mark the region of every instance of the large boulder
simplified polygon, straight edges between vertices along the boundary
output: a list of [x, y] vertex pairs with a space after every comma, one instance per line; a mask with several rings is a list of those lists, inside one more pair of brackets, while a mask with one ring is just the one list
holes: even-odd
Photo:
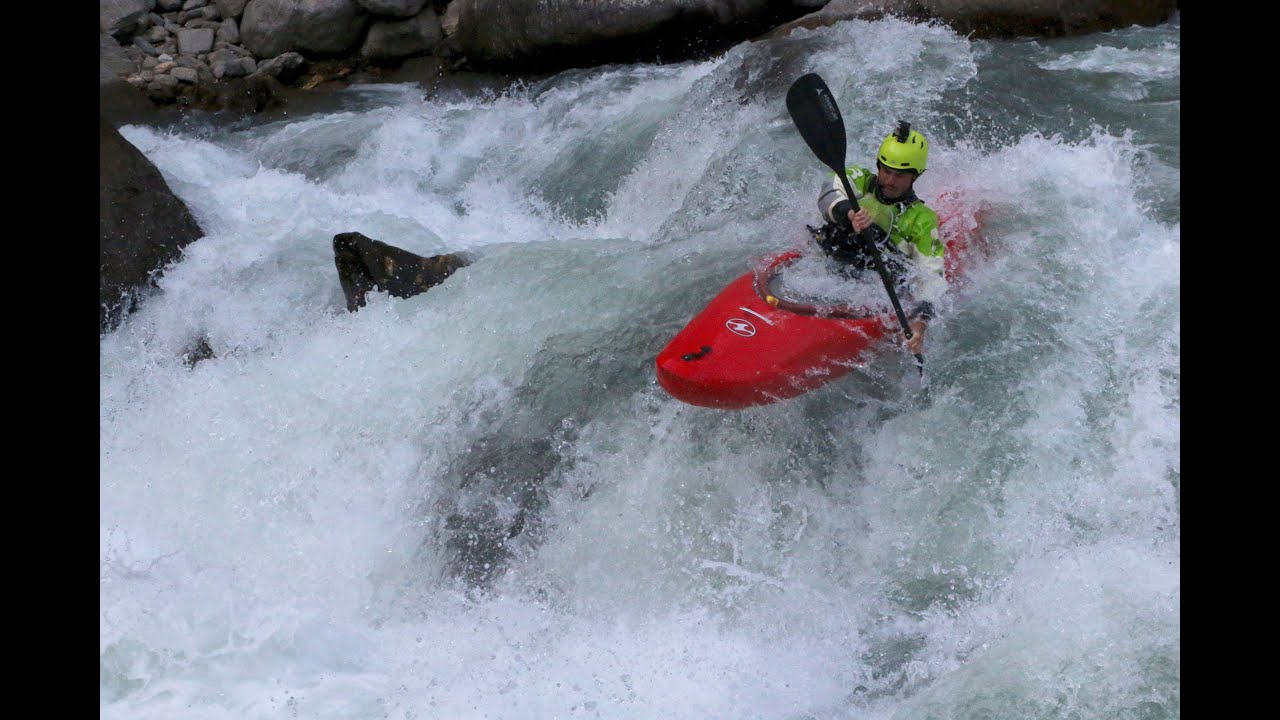
[[240, 18], [249, 0], [213, 0], [212, 4], [216, 6], [219, 11], [220, 17], [236, 19]]
[[100, 0], [100, 32], [114, 36], [127, 37], [132, 35], [140, 26], [147, 17], [150, 11], [150, 6], [147, 0]]
[[783, 36], [798, 27], [815, 28], [850, 19], [873, 20], [893, 16], [919, 21], [939, 20], [960, 34], [981, 38], [1054, 37], [1120, 29], [1134, 25], [1153, 26], [1167, 21], [1177, 9], [1177, 0], [831, 0], [821, 9], [778, 27], [768, 33], [766, 37]]
[[355, 0], [373, 15], [394, 18], [406, 18], [414, 16], [420, 12], [428, 0]]
[[615, 62], [677, 60], [709, 53], [749, 38], [782, 36], [796, 27], [819, 27], [850, 19], [876, 20], [890, 15], [916, 21], [940, 21], [962, 34], [992, 38], [1051, 37], [1117, 29], [1137, 25], [1156, 25], [1171, 18], [1179, 0], [829, 0], [792, 0], [788, 2], [756, 0], [453, 0], [441, 21], [446, 34], [474, 67], [530, 69]]
[[172, 191], [155, 165], [121, 135], [115, 126], [100, 115], [100, 333], [109, 332], [131, 311], [154, 285], [164, 267], [179, 258], [183, 247], [204, 234], [187, 207]]
[[595, 64], [601, 62], [672, 60], [704, 54], [749, 37], [808, 10], [804, 7], [767, 0], [652, 0], [644, 3], [633, 0], [454, 0], [446, 14], [446, 30], [457, 20], [455, 40], [460, 51], [476, 66], [529, 69], [531, 63], [539, 67]]
[[428, 9], [406, 20], [376, 22], [370, 26], [359, 56], [374, 62], [402, 62], [405, 58], [424, 55], [432, 51], [443, 36], [439, 21], [434, 11]]
[[364, 8], [354, 0], [251, 0], [244, 9], [240, 24], [240, 37], [243, 46], [258, 58], [271, 58], [289, 51], [324, 57], [341, 56], [357, 49], [372, 18]]

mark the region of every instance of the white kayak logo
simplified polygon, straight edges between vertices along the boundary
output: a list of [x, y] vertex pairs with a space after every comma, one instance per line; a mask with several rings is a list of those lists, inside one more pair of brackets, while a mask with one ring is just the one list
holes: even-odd
[[725, 325], [727, 329], [736, 334], [745, 337], [753, 337], [756, 333], [756, 328], [751, 322], [744, 319], [733, 318], [726, 321]]

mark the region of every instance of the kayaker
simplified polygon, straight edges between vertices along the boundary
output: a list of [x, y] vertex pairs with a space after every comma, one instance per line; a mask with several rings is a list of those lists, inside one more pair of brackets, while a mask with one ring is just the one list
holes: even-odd
[[814, 233], [819, 244], [830, 257], [852, 269], [874, 269], [864, 242], [876, 242], [887, 269], [906, 297], [901, 298], [913, 336], [905, 344], [913, 354], [922, 354], [925, 331], [936, 304], [947, 288], [944, 261], [945, 243], [939, 239], [937, 214], [918, 198], [913, 189], [914, 182], [926, 169], [928, 142], [920, 132], [911, 129], [909, 123], [900, 120], [897, 129], [885, 138], [878, 151], [875, 173], [856, 165], [845, 169], [859, 206], [854, 209], [837, 175], [823, 185], [818, 202], [820, 211], [828, 223]]

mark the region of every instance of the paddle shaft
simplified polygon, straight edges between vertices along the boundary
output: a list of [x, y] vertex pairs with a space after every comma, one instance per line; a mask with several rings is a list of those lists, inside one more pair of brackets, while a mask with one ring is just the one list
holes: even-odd
[[[883, 282], [900, 323], [903, 328], [906, 338], [910, 339], [913, 334], [893, 286], [892, 280], [885, 266], [879, 249], [874, 241], [864, 231], [859, 237], [872, 256], [876, 270]], [[851, 204], [856, 206], [857, 202], [843, 167], [836, 170], [841, 180]]]

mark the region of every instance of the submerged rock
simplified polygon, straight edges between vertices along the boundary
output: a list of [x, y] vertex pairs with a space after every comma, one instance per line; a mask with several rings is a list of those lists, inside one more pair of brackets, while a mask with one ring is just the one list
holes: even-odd
[[333, 245], [337, 270], [349, 311], [354, 312], [365, 305], [367, 293], [375, 290], [385, 292], [397, 298], [409, 298], [439, 284], [459, 269], [471, 262], [461, 254], [446, 254], [424, 257], [368, 237], [358, 232], [345, 232], [334, 236]]

